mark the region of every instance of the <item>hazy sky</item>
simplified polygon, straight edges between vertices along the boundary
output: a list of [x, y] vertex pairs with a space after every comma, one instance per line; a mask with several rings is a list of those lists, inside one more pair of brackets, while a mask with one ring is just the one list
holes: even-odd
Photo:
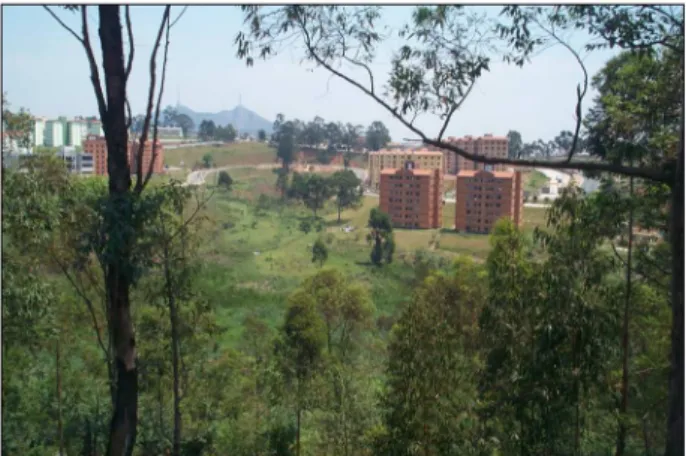
[[[243, 105], [269, 120], [283, 112], [287, 117], [309, 120], [318, 115], [327, 120], [368, 124], [375, 120], [382, 120], [388, 126], [395, 141], [412, 134], [380, 106], [357, 89], [310, 64], [300, 62], [302, 53], [295, 49], [267, 61], [257, 60], [252, 69], [236, 58], [235, 36], [242, 26], [242, 13], [237, 6], [191, 6], [172, 30], [164, 104], [176, 104], [179, 94], [181, 103], [197, 111], [213, 112], [235, 107], [241, 97]], [[505, 135], [510, 128], [520, 131], [525, 141], [538, 138], [551, 139], [562, 129], [573, 129], [576, 84], [582, 81], [582, 71], [568, 51], [558, 46], [544, 52], [523, 68], [494, 61], [490, 71], [481, 78], [459, 112], [455, 114], [446, 134], [455, 136], [488, 134]], [[82, 46], [40, 6], [2, 6], [2, 69], [3, 90], [14, 107], [24, 106], [36, 115], [53, 116], [96, 115], [97, 110], [85, 55]], [[162, 14], [161, 6], [133, 6], [132, 11], [135, 47], [135, 62], [128, 88], [133, 112], [142, 112], [147, 98], [149, 57]], [[377, 82], [385, 81], [390, 68], [391, 52], [400, 43], [397, 39], [382, 49], [374, 66]], [[398, 27], [411, 16], [411, 7], [386, 5], [383, 12], [385, 25]], [[594, 75], [612, 54], [606, 50], [589, 54], [583, 58], [590, 76]], [[97, 33], [97, 10], [94, 6], [89, 13], [91, 38], [95, 46], [97, 62], [101, 63]], [[437, 134], [441, 121], [433, 116], [418, 119], [417, 124], [433, 135]], [[79, 30], [79, 15], [54, 8], [66, 23]], [[580, 50], [587, 37], [574, 36], [573, 44]], [[182, 6], [172, 6], [172, 18], [181, 11]], [[589, 93], [585, 108], [590, 104], [593, 93]]]

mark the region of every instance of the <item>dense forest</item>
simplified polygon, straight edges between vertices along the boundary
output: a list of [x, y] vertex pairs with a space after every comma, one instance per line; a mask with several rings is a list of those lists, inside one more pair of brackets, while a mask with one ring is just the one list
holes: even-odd
[[[514, 49], [511, 58], [523, 65], [539, 43], [526, 28], [546, 17], [558, 27], [585, 28], [604, 43], [624, 50], [589, 81], [599, 93], [572, 135], [569, 158], [580, 140], [597, 161], [546, 165], [579, 169], [602, 180], [600, 191], [589, 195], [571, 185], [548, 210], [546, 223], [529, 238], [508, 220], [500, 220], [490, 235], [491, 249], [485, 262], [459, 256], [448, 264], [427, 253], [413, 264], [412, 293], [388, 315], [377, 312], [380, 298], [336, 265], [327, 265], [321, 249], [312, 257], [321, 267], [287, 293], [277, 325], [260, 316], [260, 299], [254, 299], [254, 311], [232, 325], [238, 343], [227, 344], [219, 313], [237, 297], [215, 293], [204, 278], [213, 271], [202, 250], [216, 221], [205, 209], [209, 196], [204, 190], [150, 177], [141, 167], [132, 175], [125, 160], [127, 139], [126, 82], [131, 61], [123, 58], [120, 6], [99, 7], [105, 91], [93, 80], [109, 151], [108, 177], [71, 177], [57, 158], [37, 153], [16, 169], [3, 170], [2, 245], [3, 454], [160, 455], [632, 455], [683, 454], [683, 357], [683, 16], [661, 7], [571, 6], [553, 9], [505, 7], [504, 13], [514, 24], [500, 33]], [[466, 61], [450, 52], [464, 10], [458, 6], [419, 7], [411, 25], [420, 44], [399, 57], [391, 76], [398, 116], [427, 109], [455, 111], [466, 88], [489, 66], [479, 57]], [[289, 6], [264, 14], [256, 7], [245, 7], [254, 40], [268, 40], [295, 27], [303, 37], [308, 58], [336, 75], [331, 59], [340, 58], [336, 30], [370, 45], [377, 39], [358, 28], [378, 17], [364, 8]], [[379, 211], [372, 211], [370, 222], [370, 272], [393, 267], [391, 237], [380, 232]], [[283, 215], [302, 200], [306, 182], [295, 183], [284, 159], [278, 214]], [[2, 101], [6, 130], [20, 131], [27, 113], [11, 111]], [[167, 51], [172, 19], [166, 7], [155, 47]], [[154, 82], [140, 142], [159, 120], [159, 101], [154, 115]], [[424, 143], [467, 155], [453, 146], [421, 133]], [[462, 77], [451, 90], [431, 84], [433, 76], [443, 81]], [[635, 233], [648, 230], [658, 233], [658, 242], [645, 242]], [[98, 72], [90, 49], [91, 71]], [[245, 41], [237, 40], [246, 58]], [[579, 110], [585, 89], [579, 88]]]

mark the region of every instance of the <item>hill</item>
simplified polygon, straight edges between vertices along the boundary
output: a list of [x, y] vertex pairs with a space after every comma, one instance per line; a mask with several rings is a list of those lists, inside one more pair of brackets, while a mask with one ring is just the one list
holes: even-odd
[[230, 123], [241, 133], [246, 132], [255, 136], [260, 129], [265, 130], [269, 135], [272, 130], [272, 122], [262, 117], [253, 111], [240, 105], [231, 110], [224, 110], [216, 113], [196, 112], [184, 105], [180, 105], [176, 108], [179, 113], [188, 115], [193, 121], [197, 128], [203, 120], [211, 120], [217, 125], [225, 126]]

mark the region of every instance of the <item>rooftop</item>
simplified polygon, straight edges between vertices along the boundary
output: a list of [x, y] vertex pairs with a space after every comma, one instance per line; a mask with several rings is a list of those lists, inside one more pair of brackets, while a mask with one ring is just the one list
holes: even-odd
[[404, 149], [383, 149], [376, 152], [371, 152], [370, 155], [409, 155], [436, 156], [443, 156], [442, 152], [438, 151], [431, 151], [427, 149], [408, 150]]
[[496, 178], [510, 178], [514, 177], [515, 173], [511, 171], [497, 171], [475, 170], [462, 170], [456, 175], [459, 177], [474, 177], [478, 174], [491, 175]]
[[429, 176], [436, 170], [426, 169], [417, 169], [417, 168], [408, 171], [403, 168], [384, 168], [381, 172], [382, 175], [393, 175], [398, 174], [402, 172], [406, 172], [406, 173], [418, 176]]
[[495, 136], [489, 133], [482, 136], [476, 137], [469, 135], [462, 137], [451, 137], [447, 138], [447, 142], [465, 142], [483, 140], [491, 141], [496, 140], [500, 141], [509, 139], [505, 136]]

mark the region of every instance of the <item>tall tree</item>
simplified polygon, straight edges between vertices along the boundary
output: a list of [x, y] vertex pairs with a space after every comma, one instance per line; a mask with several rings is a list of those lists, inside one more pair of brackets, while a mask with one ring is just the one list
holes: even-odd
[[216, 126], [212, 120], [203, 120], [200, 124], [198, 131], [198, 139], [205, 141], [210, 140], [215, 138], [216, 132]]
[[374, 244], [370, 256], [371, 261], [373, 265], [381, 266], [383, 262], [392, 263], [393, 254], [395, 249], [395, 244], [392, 224], [389, 215], [374, 207], [370, 212], [368, 224], [370, 231], [368, 235], [368, 240]]
[[379, 452], [383, 454], [485, 454], [488, 446], [482, 437], [477, 409], [472, 405], [473, 397], [477, 395], [479, 358], [474, 341], [478, 333], [477, 320], [484, 302], [486, 284], [479, 266], [465, 260], [458, 262], [449, 276], [434, 272], [419, 287], [410, 305], [404, 310], [392, 332], [387, 367], [388, 383], [382, 399], [386, 432], [376, 443]]
[[376, 151], [383, 148], [391, 140], [389, 131], [383, 123], [379, 121], [374, 121], [368, 128], [366, 132], [366, 142], [367, 148], [371, 151]]
[[521, 134], [515, 130], [511, 130], [507, 132], [508, 144], [508, 158], [518, 158], [521, 156], [523, 145]]
[[341, 210], [346, 208], [353, 207], [361, 202], [363, 191], [361, 182], [353, 171], [346, 169], [347, 170], [338, 171], [333, 174], [330, 179], [334, 194], [336, 198], [337, 208], [338, 213], [336, 218], [339, 224], [341, 220]]
[[15, 147], [26, 149], [30, 149], [33, 145], [33, 140], [34, 130], [33, 132], [34, 121], [33, 117], [25, 108], [21, 107], [17, 113], [10, 110], [10, 104], [6, 98], [6, 93], [3, 93], [2, 98], [3, 136], [6, 136], [10, 144], [6, 144], [3, 137], [3, 151], [7, 148], [10, 150]]
[[260, 129], [258, 132], [258, 140], [261, 142], [265, 142], [267, 138], [267, 135], [264, 129]]
[[[125, 58], [122, 33], [122, 23], [119, 5], [99, 5], [99, 33], [102, 55], [105, 89], [101, 85], [100, 77], [89, 35], [87, 6], [81, 6], [81, 35], [70, 28], [49, 8], [44, 7], [84, 48], [89, 63], [90, 75], [105, 136], [108, 152], [109, 198], [104, 215], [108, 243], [104, 273], [108, 299], [109, 323], [117, 374], [116, 393], [108, 446], [108, 455], [131, 455], [136, 441], [138, 414], [138, 377], [135, 335], [131, 310], [130, 290], [136, 279], [132, 248], [144, 217], [134, 217], [136, 202], [151, 177], [156, 154], [157, 128], [153, 129], [152, 161], [144, 175], [142, 155], [147, 141], [149, 125], [158, 126], [165, 75], [171, 25], [170, 6], [166, 6], [155, 39], [150, 61], [151, 83], [149, 87], [145, 119], [139, 141], [137, 179], [132, 192], [128, 155], [128, 132], [131, 122], [127, 117], [127, 82], [133, 65], [134, 47], [130, 48], [129, 55]], [[153, 119], [154, 96], [157, 85], [156, 60], [163, 34], [165, 38], [162, 69], [156, 106]], [[126, 28], [130, 42], [133, 42], [129, 7], [125, 6]], [[69, 5], [68, 9], [75, 10], [80, 8]]]
[[302, 412], [308, 408], [311, 396], [308, 392], [308, 388], [319, 367], [325, 342], [325, 334], [322, 321], [317, 314], [315, 299], [303, 290], [297, 290], [289, 297], [289, 306], [286, 312], [281, 339], [277, 342], [276, 353], [286, 383], [293, 391], [295, 398], [296, 432], [296, 455], [301, 456], [301, 440]]

